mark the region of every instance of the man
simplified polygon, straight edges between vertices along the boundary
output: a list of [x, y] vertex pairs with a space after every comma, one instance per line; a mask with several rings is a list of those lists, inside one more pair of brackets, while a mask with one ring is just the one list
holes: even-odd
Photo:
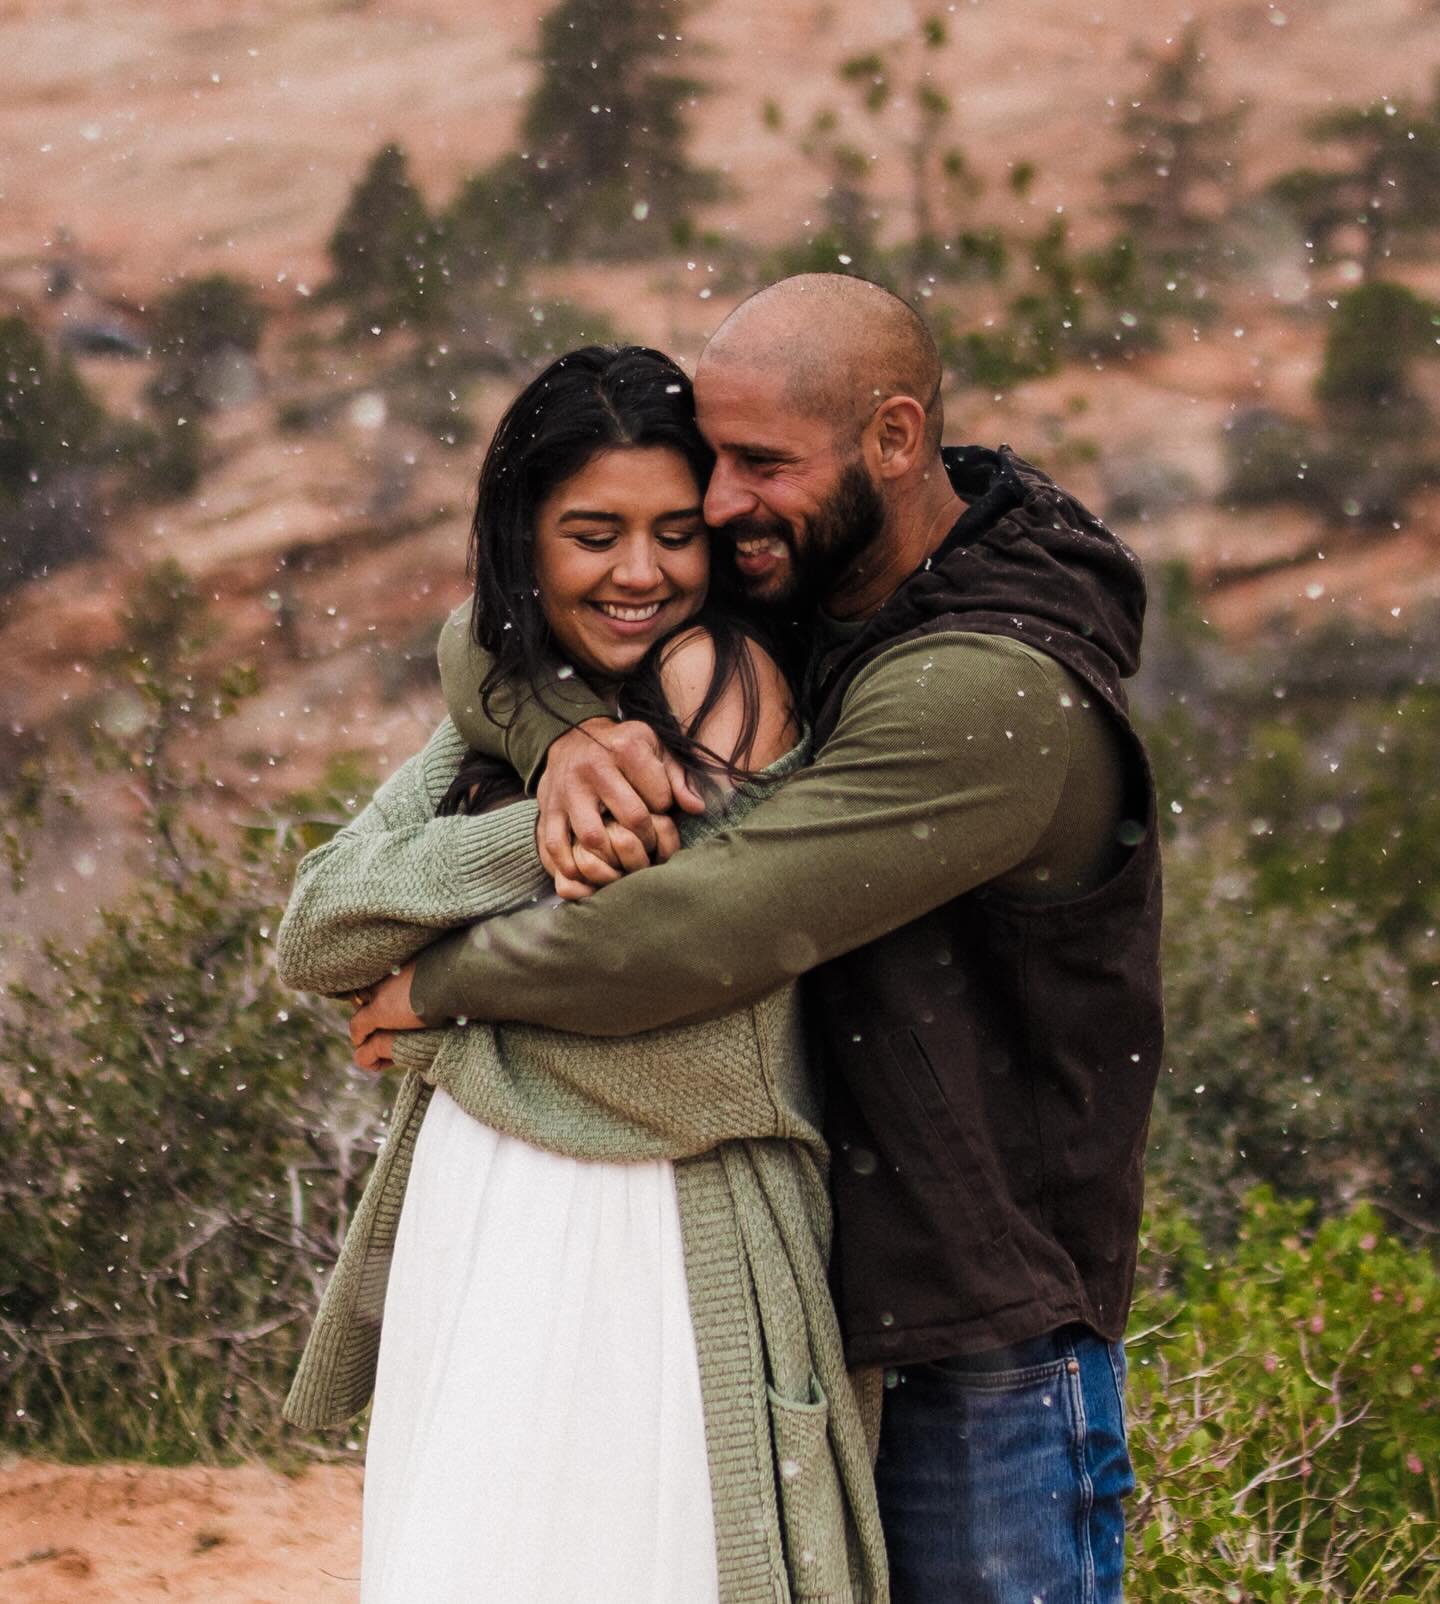
[[[941, 451], [940, 363], [924, 325], [903, 302], [862, 280], [810, 274], [763, 289], [730, 316], [703, 350], [696, 376], [697, 416], [717, 458], [705, 503], [706, 521], [735, 540], [738, 565], [757, 604], [817, 608], [808, 686], [816, 759], [737, 828], [564, 909], [523, 914], [445, 937], [356, 1014], [352, 1035], [470, 1016], [617, 1035], [731, 1008], [802, 972], [826, 1081], [836, 1220], [834, 1287], [851, 1363], [887, 1371], [877, 1476], [896, 1601], [1026, 1604], [1120, 1599], [1124, 1497], [1133, 1485], [1123, 1435], [1123, 1331], [1134, 1273], [1145, 1135], [1160, 1051], [1159, 878], [1153, 787], [1119, 684], [1136, 666], [1145, 593], [1136, 560], [1098, 521], [1007, 449]], [[642, 866], [673, 788], [644, 729], [595, 719], [572, 731], [533, 705], [515, 717], [505, 740], [523, 774], [542, 763], [540, 853], [559, 878]], [[469, 739], [485, 734], [464, 712], [478, 678], [454, 630], [444, 651], [451, 708]]]

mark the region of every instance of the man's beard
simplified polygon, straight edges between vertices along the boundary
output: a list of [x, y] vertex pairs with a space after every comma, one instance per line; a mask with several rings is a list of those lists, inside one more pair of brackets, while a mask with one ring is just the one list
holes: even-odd
[[845, 464], [831, 493], [804, 526], [798, 540], [794, 531], [782, 524], [752, 520], [730, 525], [728, 532], [740, 539], [750, 532], [780, 539], [789, 553], [790, 571], [782, 590], [750, 597], [759, 606], [795, 617], [819, 608], [841, 585], [848, 572], [880, 537], [886, 508], [858, 453]]

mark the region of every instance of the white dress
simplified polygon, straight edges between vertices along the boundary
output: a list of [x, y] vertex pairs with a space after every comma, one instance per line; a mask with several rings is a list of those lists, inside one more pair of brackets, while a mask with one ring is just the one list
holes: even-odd
[[587, 1163], [550, 1154], [483, 1126], [437, 1088], [417, 1140], [390, 1273], [366, 1457], [361, 1604], [716, 1604], [718, 1576], [698, 1367], [684, 1268], [677, 1195], [670, 1163]]

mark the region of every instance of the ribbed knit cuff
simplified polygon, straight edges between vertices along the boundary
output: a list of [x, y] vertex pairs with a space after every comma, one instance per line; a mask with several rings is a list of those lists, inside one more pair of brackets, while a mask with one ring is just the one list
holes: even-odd
[[532, 900], [549, 883], [535, 846], [539, 806], [532, 801], [519, 801], [490, 812], [463, 819], [455, 849], [454, 871], [468, 884], [477, 886], [484, 896], [476, 905], [479, 916], [488, 917], [510, 911]]
[[[482, 920], [532, 903], [551, 884], [540, 862], [535, 840], [538, 805], [522, 800], [490, 813], [465, 819], [456, 847], [455, 872], [483, 888], [483, 905], [476, 907]], [[419, 953], [411, 988], [411, 1006], [427, 1026], [446, 1025], [465, 1011], [456, 1004], [458, 960], [473, 933], [483, 932], [483, 924], [451, 932]]]

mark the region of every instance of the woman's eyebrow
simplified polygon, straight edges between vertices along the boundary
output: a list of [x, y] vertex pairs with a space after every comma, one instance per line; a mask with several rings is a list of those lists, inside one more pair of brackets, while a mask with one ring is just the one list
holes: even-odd
[[[613, 511], [569, 509], [556, 520], [561, 524], [571, 520], [616, 523], [624, 522], [624, 515]], [[653, 521], [668, 521], [689, 518], [699, 518], [702, 514], [702, 507], [697, 504], [689, 507], [665, 511], [658, 514]]]

